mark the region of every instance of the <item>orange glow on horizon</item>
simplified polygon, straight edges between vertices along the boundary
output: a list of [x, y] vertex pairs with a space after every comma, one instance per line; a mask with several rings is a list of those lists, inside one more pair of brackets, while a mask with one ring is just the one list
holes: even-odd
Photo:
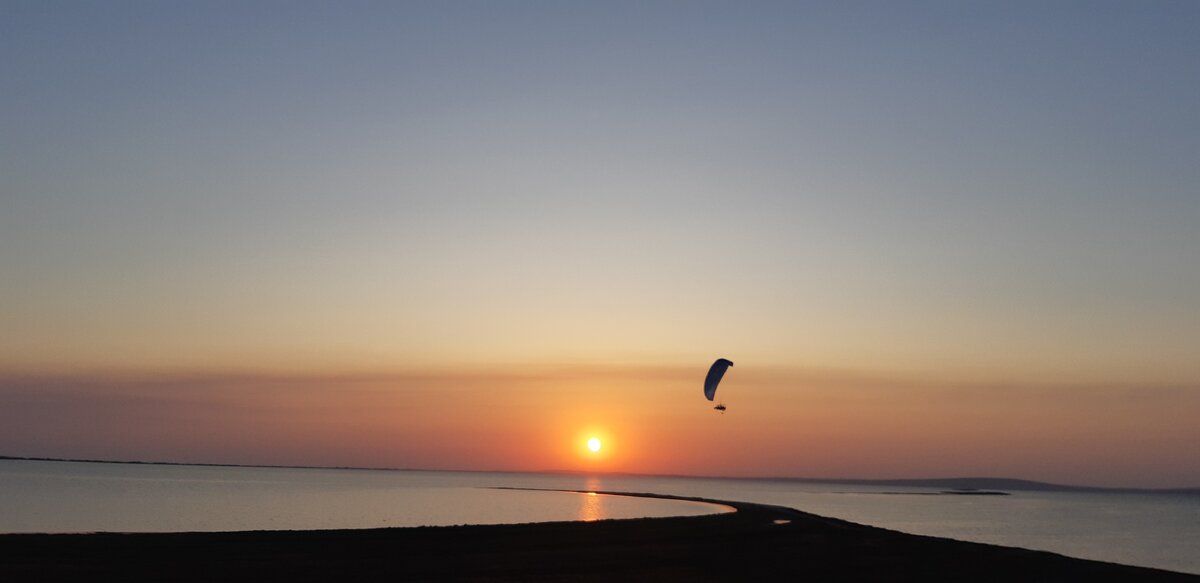
[[[704, 370], [613, 366], [608, 368], [494, 371], [487, 374], [438, 371], [375, 377], [168, 376], [83, 380], [22, 377], [0, 382], [0, 402], [24, 403], [21, 408], [0, 408], [0, 440], [20, 454], [34, 456], [196, 462], [520, 471], [850, 478], [942, 477], [968, 475], [1001, 475], [1063, 483], [1183, 487], [1200, 479], [1191, 458], [1199, 431], [1193, 421], [1200, 395], [1185, 388], [1113, 385], [1043, 385], [1025, 382], [967, 383], [796, 371], [747, 370], [721, 389], [730, 411], [716, 416], [699, 390]], [[591, 438], [600, 441], [598, 452], [588, 448]]]

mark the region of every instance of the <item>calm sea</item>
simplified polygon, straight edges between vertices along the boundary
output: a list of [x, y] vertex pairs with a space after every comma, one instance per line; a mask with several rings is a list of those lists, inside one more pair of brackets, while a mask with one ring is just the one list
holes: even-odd
[[113, 464], [0, 460], [0, 532], [197, 531], [345, 528], [465, 524], [484, 524], [710, 514], [725, 511], [723, 507], [687, 502], [579, 494], [488, 489], [496, 486], [649, 492], [779, 504], [818, 514], [913, 533], [1052, 551], [1071, 556], [1200, 573], [1200, 496], [1136, 493], [1017, 492], [1009, 496], [918, 495], [935, 489], [812, 484], [787, 481], [455, 472], [347, 470]]

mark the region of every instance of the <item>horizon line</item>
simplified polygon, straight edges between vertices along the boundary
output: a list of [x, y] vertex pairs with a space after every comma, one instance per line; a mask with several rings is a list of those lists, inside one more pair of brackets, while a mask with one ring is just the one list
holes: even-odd
[[986, 486], [990, 488], [1004, 487], [1008, 489], [1034, 491], [1080, 491], [1122, 493], [1200, 494], [1200, 486], [1171, 487], [1167, 488], [1113, 487], [1063, 484], [1018, 478], [983, 476], [930, 477], [920, 478], [824, 478], [789, 476], [735, 476], [643, 473], [629, 472], [602, 472], [561, 469], [523, 470], [473, 469], [440, 469], [405, 467], [322, 466], [318, 465], [229, 463], [95, 459], [0, 455], [0, 460], [148, 465], [251, 468], [415, 472], [496, 473], [527, 474], [558, 474], [731, 480], [782, 481], [835, 484], [905, 485], [917, 487], [941, 484], [991, 481], [1004, 483], [1005, 486]]

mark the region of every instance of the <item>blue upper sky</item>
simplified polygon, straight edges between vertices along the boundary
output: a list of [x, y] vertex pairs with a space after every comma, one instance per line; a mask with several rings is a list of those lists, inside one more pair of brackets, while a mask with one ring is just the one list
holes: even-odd
[[767, 362], [838, 366], [868, 361], [886, 368], [986, 370], [1194, 382], [1200, 377], [1200, 107], [1200, 5], [1193, 2], [630, 2], [328, 2], [6, 2], [0, 4], [0, 255], [2, 295], [0, 365], [35, 369], [52, 364], [233, 366], [319, 354], [332, 366], [396, 362], [678, 357], [710, 353], [709, 336]]

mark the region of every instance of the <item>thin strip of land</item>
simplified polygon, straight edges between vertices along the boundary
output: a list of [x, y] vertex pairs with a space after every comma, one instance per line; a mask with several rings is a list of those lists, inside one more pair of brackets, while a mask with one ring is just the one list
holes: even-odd
[[[608, 475], [618, 476], [751, 481], [780, 481], [806, 484], [855, 485], [878, 487], [934, 488], [956, 493], [969, 490], [1134, 493], [1200, 495], [1200, 487], [1162, 488], [1104, 487], [1058, 484], [1021, 479], [986, 477], [895, 479], [817, 478], [778, 476], [723, 476], [659, 474], [613, 473]], [[447, 472], [477, 474], [499, 473], [538, 474], [593, 475], [587, 472], [548, 469], [533, 472], [525, 471], [448, 469], [351, 466], [288, 465], [122, 460], [14, 456], [0, 455], [0, 460], [114, 464], [132, 465], [255, 468], [420, 472]]]
[[737, 581], [774, 579], [820, 581], [933, 581], [976, 582], [1007, 581], [1200, 581], [1200, 576], [1065, 557], [1053, 553], [912, 535], [818, 516], [785, 507], [644, 493], [596, 492], [702, 502], [733, 507], [737, 512], [689, 517], [497, 525], [346, 530], [144, 534], [32, 534], [0, 535], [0, 581], [122, 580], [127, 581], [265, 581], [394, 580], [413, 581]]

